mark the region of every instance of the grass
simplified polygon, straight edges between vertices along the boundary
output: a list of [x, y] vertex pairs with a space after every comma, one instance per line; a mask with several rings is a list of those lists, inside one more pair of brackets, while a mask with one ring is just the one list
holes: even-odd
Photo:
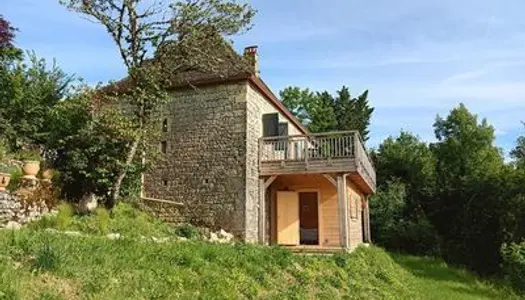
[[408, 299], [417, 295], [409, 289], [410, 274], [401, 268], [382, 250], [374, 247], [359, 249], [354, 253], [323, 257], [297, 256], [282, 248], [271, 248], [245, 244], [225, 245], [196, 241], [155, 244], [130, 239], [112, 240], [95, 236], [69, 236], [28, 229], [17, 231], [4, 231], [0, 233], [0, 299], [78, 299], [82, 298], [101, 299], [264, 299], [337, 299], [347, 295], [349, 299]]
[[47, 216], [34, 223], [30, 224], [30, 228], [38, 230], [40, 229], [51, 228], [63, 231], [76, 231], [92, 235], [106, 235], [110, 233], [118, 233], [124, 236], [131, 237], [147, 236], [148, 237], [161, 237], [180, 236], [180, 232], [188, 232], [187, 225], [176, 227], [161, 221], [135, 208], [131, 204], [120, 202], [113, 210], [111, 216], [108, 211], [102, 208], [98, 208], [93, 214], [83, 216], [74, 214], [74, 210], [69, 204], [63, 203], [59, 205], [57, 216]]
[[[439, 260], [399, 255], [392, 255], [377, 247], [360, 247], [350, 254], [338, 254], [331, 256], [316, 256], [294, 255], [288, 250], [278, 247], [264, 247], [240, 243], [231, 245], [215, 244], [197, 240], [151, 243], [133, 237], [137, 235], [166, 236], [177, 234], [194, 235], [194, 228], [184, 227], [176, 228], [152, 219], [128, 205], [122, 205], [110, 216], [101, 211], [91, 216], [80, 217], [72, 215], [68, 208], [62, 208], [57, 217], [47, 218], [19, 231], [0, 230], [0, 299], [519, 299], [516, 295], [501, 286], [482, 282], [468, 272], [450, 267]], [[90, 235], [75, 236], [52, 233], [42, 229], [51, 228], [82, 231]], [[120, 232], [125, 238], [112, 241], [104, 236], [108, 232]]]
[[415, 277], [414, 288], [420, 295], [424, 295], [424, 299], [488, 299], [522, 299], [511, 291], [509, 287], [499, 284], [482, 281], [473, 274], [465, 270], [449, 266], [440, 259], [393, 254], [392, 257], [399, 265], [410, 272]]

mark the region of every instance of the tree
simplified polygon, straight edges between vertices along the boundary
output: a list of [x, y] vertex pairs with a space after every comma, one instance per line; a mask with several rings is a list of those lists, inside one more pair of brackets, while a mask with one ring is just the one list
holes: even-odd
[[390, 137], [381, 143], [376, 151], [373, 152], [373, 157], [377, 173], [377, 184], [380, 186], [392, 180], [399, 180], [406, 186], [409, 206], [413, 210], [420, 210], [422, 205], [421, 201], [432, 196], [434, 192], [436, 176], [435, 173], [435, 159], [428, 145], [420, 140], [418, 137], [408, 132], [402, 132], [396, 137]]
[[513, 158], [515, 163], [518, 168], [525, 168], [525, 136], [519, 136], [516, 141], [516, 145], [514, 148], [510, 153], [511, 158]]
[[297, 87], [288, 87], [279, 92], [284, 105], [312, 132], [316, 133], [334, 130], [336, 126], [335, 116], [333, 106], [333, 97], [327, 92], [312, 92], [308, 89], [301, 89]]
[[288, 109], [300, 122], [306, 125], [311, 122], [311, 118], [309, 110], [308, 110], [316, 99], [316, 95], [308, 89], [300, 89], [299, 87], [295, 87], [289, 86], [279, 92], [281, 99], [283, 103]]
[[2, 48], [9, 47], [13, 47], [12, 42], [15, 36], [14, 32], [15, 30], [7, 20], [1, 15], [0, 16], [0, 47]]
[[[87, 195], [94, 194], [100, 197], [107, 196], [119, 173], [121, 161], [125, 159], [127, 147], [134, 139], [133, 131], [126, 128], [132, 126], [128, 118], [124, 118], [121, 113], [115, 110], [105, 111], [92, 105], [92, 98], [97, 91], [84, 87], [53, 107], [51, 114], [54, 121], [50, 124], [45, 146], [49, 161], [52, 161], [52, 166], [57, 170], [60, 177], [59, 184], [62, 196], [72, 202], [77, 202]], [[128, 137], [122, 134], [128, 132]]]
[[432, 145], [436, 160], [437, 189], [435, 199], [427, 208], [428, 214], [438, 231], [445, 240], [445, 257], [454, 262], [468, 265], [480, 272], [493, 272], [498, 269], [499, 257], [499, 249], [503, 240], [502, 232], [503, 228], [501, 217], [504, 213], [504, 174], [504, 161], [499, 149], [493, 145], [494, 141], [494, 128], [484, 119], [479, 123], [476, 116], [470, 113], [462, 103], [459, 107], [453, 109], [446, 118], [437, 117], [434, 128], [438, 142]]
[[17, 48], [13, 44], [16, 29], [12, 27], [8, 21], [0, 17], [0, 101], [2, 105], [0, 109], [0, 134], [7, 143], [11, 151], [16, 151], [23, 147], [40, 145], [44, 143], [48, 130], [47, 126], [53, 122], [50, 118], [50, 111], [67, 93], [74, 78], [64, 73], [55, 62], [49, 67], [44, 59], [39, 59], [34, 52], [28, 52], [25, 63], [22, 50]]
[[[388, 138], [380, 144], [377, 150], [372, 153], [377, 173], [378, 194], [372, 198], [376, 206], [383, 207], [396, 207], [395, 214], [389, 222], [393, 225], [378, 224], [379, 230], [373, 235], [378, 243], [392, 250], [421, 254], [437, 253], [439, 248], [439, 239], [424, 210], [426, 202], [433, 198], [435, 186], [435, 159], [427, 144], [409, 132], [401, 132], [399, 136]], [[394, 205], [399, 197], [392, 196], [400, 194], [391, 192], [397, 190], [396, 185], [403, 185], [403, 205]], [[385, 211], [380, 209], [373, 215], [377, 220], [382, 219]]]
[[126, 158], [122, 162], [106, 205], [110, 208], [115, 205], [119, 197], [122, 183], [133, 163], [141, 145], [146, 148], [146, 138], [155, 131], [158, 113], [167, 101], [166, 86], [170, 84], [171, 77], [166, 78], [163, 74], [178, 74], [190, 70], [220, 73], [220, 60], [217, 51], [226, 51], [230, 49], [223, 38], [248, 30], [255, 12], [248, 4], [241, 5], [229, 0], [196, 0], [174, 1], [168, 5], [158, 1], [132, 0], [60, 0], [63, 5], [100, 23], [108, 32], [117, 46], [123, 62], [128, 69], [128, 78], [115, 88], [111, 97], [99, 96], [105, 101], [120, 104], [126, 104], [132, 127], [127, 126], [123, 136], [135, 136], [126, 148]]
[[315, 133], [326, 132], [335, 130], [337, 125], [334, 114], [333, 105], [333, 97], [327, 92], [317, 92], [314, 98], [314, 100], [307, 104], [307, 109], [309, 112], [309, 121], [307, 125], [309, 130]]
[[50, 111], [68, 92], [74, 78], [66, 74], [54, 63], [48, 68], [45, 60], [37, 58], [34, 53], [28, 53], [29, 66], [20, 62], [1, 72], [0, 81], [2, 91], [0, 98], [3, 104], [0, 108], [0, 133], [7, 141], [11, 150], [15, 151], [25, 146], [32, 145], [43, 145], [49, 132], [48, 126], [54, 121], [50, 118]]
[[368, 99], [368, 90], [356, 98], [352, 98], [347, 87], [343, 86], [341, 90], [337, 91], [337, 96], [334, 98], [328, 91], [320, 92], [312, 92], [308, 89], [301, 89], [297, 87], [288, 87], [281, 91], [280, 94], [283, 104], [312, 132], [323, 132], [337, 130], [355, 130], [359, 131], [364, 141], [368, 140], [370, 119], [374, 109], [369, 106]]
[[4, 68], [6, 63], [7, 64], [17, 59], [21, 59], [22, 55], [22, 51], [14, 46], [13, 43], [15, 36], [16, 29], [11, 25], [9, 21], [5, 19], [1, 14], [0, 16], [0, 60], [1, 68]]
[[337, 92], [337, 96], [334, 100], [334, 110], [337, 123], [337, 130], [355, 130], [359, 131], [364, 141], [367, 141], [369, 132], [370, 119], [374, 109], [369, 106], [368, 99], [368, 90], [356, 98], [351, 97], [348, 87], [344, 86]]

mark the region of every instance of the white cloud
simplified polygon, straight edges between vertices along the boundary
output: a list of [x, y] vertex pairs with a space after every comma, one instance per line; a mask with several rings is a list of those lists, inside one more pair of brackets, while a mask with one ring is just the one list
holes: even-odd
[[488, 73], [488, 69], [481, 69], [479, 70], [469, 71], [455, 74], [448, 77], [443, 80], [442, 83], [444, 84], [459, 83], [457, 82], [467, 81], [475, 79], [482, 77]]

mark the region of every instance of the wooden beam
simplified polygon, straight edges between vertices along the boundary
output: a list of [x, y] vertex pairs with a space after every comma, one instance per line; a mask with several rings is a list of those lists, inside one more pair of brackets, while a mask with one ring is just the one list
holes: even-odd
[[267, 219], [266, 206], [266, 200], [267, 190], [270, 186], [275, 180], [279, 176], [274, 175], [267, 178], [269, 179], [261, 178], [259, 180], [259, 201], [258, 205], [259, 211], [258, 221], [259, 241], [263, 245], [267, 243], [266, 238], [266, 223]]
[[264, 245], [265, 243], [265, 234], [266, 236], [265, 228], [266, 208], [265, 204], [266, 194], [267, 187], [266, 189], [266, 181], [264, 178], [260, 178], [259, 181], [259, 215], [258, 219], [259, 243]]
[[367, 243], [371, 243], [372, 242], [371, 235], [370, 219], [369, 204], [369, 198], [367, 195], [366, 200], [365, 214], [366, 220], [365, 219], [366, 228], [366, 232], [365, 230], [366, 236], [366, 241]]
[[343, 248], [347, 249], [349, 248], [348, 229], [349, 224], [348, 219], [348, 208], [347, 187], [346, 180], [347, 174], [339, 174], [337, 177], [337, 186], [338, 206], [339, 228], [340, 239], [340, 243]]
[[269, 244], [277, 244], [277, 223], [276, 202], [276, 188], [274, 187], [270, 187], [269, 192], [270, 190], [270, 198], [269, 196], [270, 204], [270, 216], [269, 229], [268, 227], [266, 228], [270, 230], [270, 235]]
[[322, 174], [326, 179], [336, 187], [337, 187], [337, 181], [329, 174]]
[[265, 188], [267, 189], [273, 182], [278, 176], [276, 175], [272, 175], [274, 176], [270, 176], [264, 183]]
[[162, 203], [170, 204], [180, 206], [184, 206], [184, 204], [179, 202], [176, 202], [168, 200], [160, 199], [145, 197], [141, 197], [142, 200], [157, 202]]

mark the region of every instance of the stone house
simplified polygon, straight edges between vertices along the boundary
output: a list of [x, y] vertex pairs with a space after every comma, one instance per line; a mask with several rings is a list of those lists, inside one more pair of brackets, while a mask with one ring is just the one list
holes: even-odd
[[284, 106], [259, 76], [257, 47], [247, 47], [243, 57], [235, 54], [238, 58], [251, 65], [250, 71], [235, 72], [224, 77], [210, 76], [193, 76], [191, 81], [171, 88], [170, 95], [173, 99], [167, 106], [162, 120], [162, 131], [159, 144], [161, 158], [153, 163], [154, 167], [143, 176], [143, 197], [169, 200], [182, 204], [176, 206], [145, 201], [146, 206], [155, 211], [164, 218], [174, 222], [187, 222], [216, 229], [222, 228], [249, 242], [284, 245], [296, 248], [317, 248], [352, 249], [364, 241], [370, 240], [368, 198], [375, 190], [375, 172], [358, 133], [354, 131], [311, 134]]

